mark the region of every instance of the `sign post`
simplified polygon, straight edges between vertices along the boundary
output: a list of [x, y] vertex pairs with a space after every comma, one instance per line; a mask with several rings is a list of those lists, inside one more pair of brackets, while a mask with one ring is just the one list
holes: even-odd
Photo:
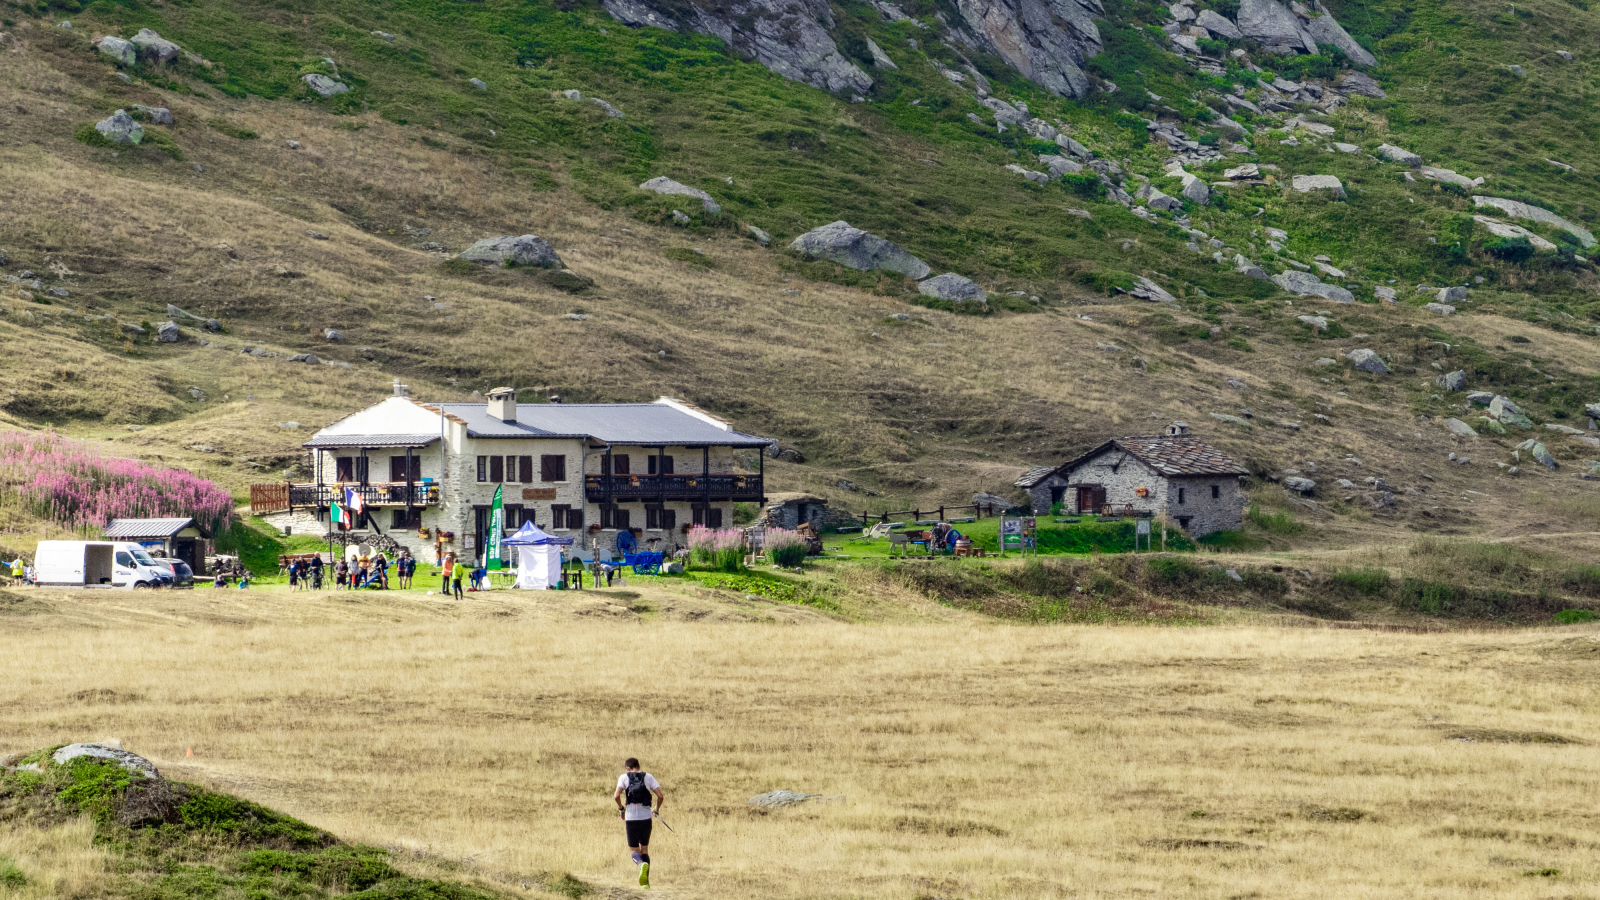
[[1138, 552], [1139, 542], [1138, 538], [1142, 535], [1145, 539], [1145, 548], [1147, 551], [1152, 549], [1150, 545], [1151, 537], [1151, 528], [1149, 519], [1140, 519], [1136, 522], [1135, 551]]
[[1000, 522], [999, 535], [999, 547], [1000, 553], [1003, 557], [1008, 550], [1015, 552], [1021, 551], [1025, 548], [1023, 532], [1023, 518], [1003, 517]]

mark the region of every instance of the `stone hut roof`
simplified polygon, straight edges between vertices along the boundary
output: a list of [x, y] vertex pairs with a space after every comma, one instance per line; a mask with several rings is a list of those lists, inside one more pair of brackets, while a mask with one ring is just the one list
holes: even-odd
[[1074, 459], [1055, 467], [1037, 467], [1028, 471], [1015, 484], [1025, 488], [1034, 486], [1052, 474], [1069, 471], [1110, 449], [1119, 449], [1141, 462], [1158, 474], [1169, 477], [1221, 475], [1249, 475], [1248, 471], [1229, 457], [1198, 438], [1190, 435], [1154, 435], [1116, 438], [1105, 442]]

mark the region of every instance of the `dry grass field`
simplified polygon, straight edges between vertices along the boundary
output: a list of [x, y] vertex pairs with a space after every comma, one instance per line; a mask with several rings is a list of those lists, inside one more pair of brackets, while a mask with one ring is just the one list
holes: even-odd
[[[1143, 897], [1579, 898], [1600, 896], [1600, 768], [1599, 631], [1592, 625], [1553, 630], [1413, 634], [1297, 627], [1147, 628], [1009, 627], [954, 614], [929, 624], [843, 625], [804, 615], [769, 621], [669, 621], [585, 615], [540, 601], [474, 599], [447, 613], [423, 600], [271, 595], [216, 600], [199, 591], [164, 596], [150, 613], [107, 595], [36, 594], [34, 614], [0, 617], [0, 754], [114, 735], [176, 776], [238, 793], [355, 840], [394, 848], [417, 873], [460, 872], [529, 896], [520, 883], [567, 872], [608, 898], [637, 892], [608, 791], [623, 755], [638, 755], [669, 789], [666, 816], [678, 832], [654, 838], [656, 893], [674, 897], [870, 898]], [[0, 829], [0, 853], [60, 877], [54, 896], [89, 889], [98, 859], [81, 828], [49, 834]], [[768, 813], [751, 808], [748, 797], [781, 787], [842, 798]]]

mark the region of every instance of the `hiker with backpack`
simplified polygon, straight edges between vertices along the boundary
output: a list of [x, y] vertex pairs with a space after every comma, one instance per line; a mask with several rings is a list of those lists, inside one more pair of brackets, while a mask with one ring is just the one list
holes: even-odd
[[[652, 817], [660, 808], [664, 800], [664, 791], [653, 775], [643, 772], [637, 758], [627, 758], [625, 762], [626, 771], [619, 777], [613, 798], [625, 823], [626, 835], [634, 863], [639, 866], [639, 885], [649, 888], [650, 857], [648, 846], [652, 828]], [[652, 793], [655, 799], [655, 811], [651, 807]]]

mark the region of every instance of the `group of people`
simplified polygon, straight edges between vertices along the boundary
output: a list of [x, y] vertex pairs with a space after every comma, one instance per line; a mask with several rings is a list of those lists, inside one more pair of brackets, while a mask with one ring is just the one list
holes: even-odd
[[[375, 556], [361, 555], [353, 559], [339, 558], [331, 568], [332, 585], [335, 590], [371, 588], [386, 590], [391, 589], [390, 576], [391, 565], [400, 590], [410, 588], [415, 574], [417, 563], [414, 557], [403, 551], [391, 562], [381, 550]], [[291, 592], [322, 589], [327, 568], [319, 554], [313, 554], [310, 559], [296, 560], [289, 564], [288, 571]]]
[[470, 567], [457, 559], [454, 553], [446, 555], [441, 566], [442, 580], [442, 591], [447, 596], [453, 596], [457, 599], [463, 599], [463, 581], [470, 585], [465, 589], [474, 592], [483, 589], [488, 572], [485, 566]]

